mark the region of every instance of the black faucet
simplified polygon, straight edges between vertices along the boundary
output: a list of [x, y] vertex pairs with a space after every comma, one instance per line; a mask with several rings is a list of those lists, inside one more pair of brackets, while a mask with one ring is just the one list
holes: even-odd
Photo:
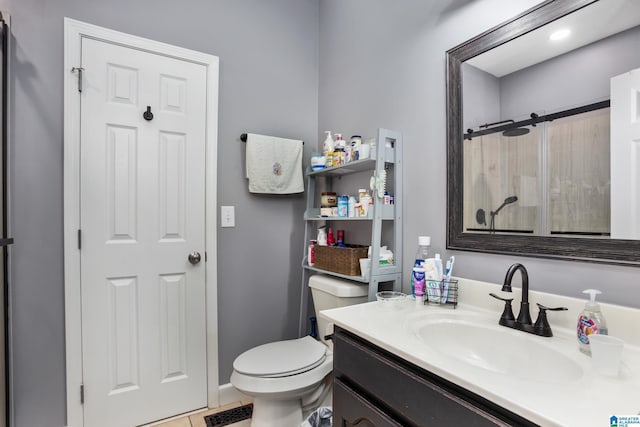
[[521, 263], [515, 263], [508, 268], [502, 288], [502, 292], [512, 292], [511, 282], [516, 271], [520, 271], [521, 275], [522, 289], [522, 293], [520, 305], [520, 310], [517, 319], [514, 317], [511, 305], [513, 298], [503, 298], [490, 292], [491, 296], [505, 302], [505, 306], [499, 322], [500, 325], [520, 330], [537, 335], [548, 337], [552, 337], [552, 332], [546, 316], [546, 311], [563, 311], [568, 309], [565, 307], [556, 307], [552, 308], [537, 304], [539, 311], [538, 317], [534, 325], [532, 322], [529, 307], [529, 291], [528, 274], [526, 268]]

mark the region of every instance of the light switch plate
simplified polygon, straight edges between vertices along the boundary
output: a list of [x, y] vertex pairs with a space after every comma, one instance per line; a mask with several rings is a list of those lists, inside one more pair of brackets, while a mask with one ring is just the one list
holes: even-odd
[[235, 206], [221, 206], [221, 227], [235, 227]]

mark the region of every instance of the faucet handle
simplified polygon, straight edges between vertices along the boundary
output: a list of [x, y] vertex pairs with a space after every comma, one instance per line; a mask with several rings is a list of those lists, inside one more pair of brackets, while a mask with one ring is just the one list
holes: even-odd
[[499, 321], [499, 325], [509, 326], [515, 321], [515, 317], [512, 310], [512, 304], [513, 298], [504, 298], [497, 295], [493, 293], [488, 294], [497, 299], [505, 302], [504, 309]]
[[536, 303], [536, 304], [542, 312], [543, 311], [566, 311], [569, 309], [566, 307], [553, 307], [553, 308], [545, 306], [539, 303]]
[[542, 336], [549, 337], [553, 336], [552, 331], [547, 319], [546, 311], [565, 311], [569, 309], [566, 307], [548, 307], [538, 303], [537, 304], [539, 311], [538, 317], [534, 325], [534, 329], [535, 333]]
[[504, 302], [509, 302], [509, 304], [512, 300], [513, 302], [513, 298], [504, 298], [497, 295], [493, 293], [490, 293], [489, 295], [499, 300], [506, 301]]

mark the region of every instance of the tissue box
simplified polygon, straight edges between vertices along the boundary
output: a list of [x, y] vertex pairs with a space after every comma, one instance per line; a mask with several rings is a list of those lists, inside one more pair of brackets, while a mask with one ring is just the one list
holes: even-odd
[[315, 262], [314, 267], [320, 269], [338, 273], [351, 276], [361, 276], [359, 259], [367, 257], [368, 246], [354, 245], [348, 245], [344, 248], [335, 246], [325, 246], [315, 245]]

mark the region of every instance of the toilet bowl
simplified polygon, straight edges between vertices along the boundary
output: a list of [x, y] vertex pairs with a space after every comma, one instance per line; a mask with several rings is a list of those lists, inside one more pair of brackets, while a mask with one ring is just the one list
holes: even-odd
[[[324, 342], [324, 335], [331, 332], [332, 326], [318, 316], [320, 341], [308, 336], [296, 339], [268, 343], [248, 350], [240, 355], [234, 360], [231, 384], [238, 390], [254, 399], [251, 427], [290, 427], [299, 426], [306, 415], [322, 404], [329, 402], [332, 384], [333, 352]], [[320, 310], [367, 302], [368, 286], [320, 275], [315, 275], [308, 279], [317, 316]]]

